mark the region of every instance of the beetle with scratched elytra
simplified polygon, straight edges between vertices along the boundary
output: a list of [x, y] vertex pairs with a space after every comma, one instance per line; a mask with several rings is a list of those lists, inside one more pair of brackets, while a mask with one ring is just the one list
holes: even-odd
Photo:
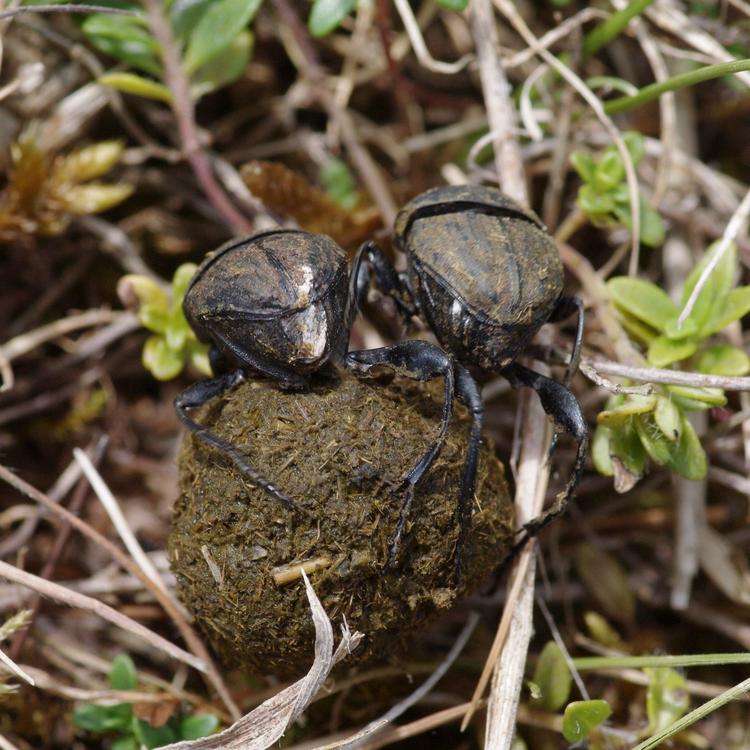
[[[571, 476], [548, 513], [526, 525], [526, 540], [563, 511], [577, 486], [585, 463], [588, 429], [579, 404], [566, 385], [579, 360], [583, 329], [581, 300], [563, 295], [563, 268], [557, 249], [539, 217], [495, 189], [477, 185], [437, 187], [418, 196], [400, 210], [395, 221], [395, 243], [406, 254], [407, 272], [398, 273], [375, 243], [365, 243], [358, 252], [352, 274], [358, 305], [363, 301], [372, 275], [379, 290], [393, 299], [407, 324], [414, 315], [422, 316], [446, 351], [456, 358], [456, 396], [468, 406], [473, 416], [469, 452], [461, 482], [458, 513], [461, 532], [456, 559], [460, 567], [460, 549], [470, 522], [481, 433], [483, 408], [477, 384], [464, 365], [503, 375], [514, 387], [528, 386], [537, 392], [545, 411], [577, 441], [577, 452]], [[577, 335], [564, 385], [523, 366], [515, 361], [544, 322], [563, 319], [578, 310]]]

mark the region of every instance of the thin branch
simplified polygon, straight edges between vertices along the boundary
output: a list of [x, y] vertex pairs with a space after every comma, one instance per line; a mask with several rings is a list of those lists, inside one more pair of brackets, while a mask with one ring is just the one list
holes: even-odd
[[[608, 360], [594, 360], [587, 357], [582, 357], [582, 364], [599, 374], [625, 378], [642, 382], [681, 385], [691, 387], [711, 387], [731, 391], [750, 391], [750, 376], [736, 377], [644, 367], [635, 367]], [[588, 377], [588, 372], [581, 369]]]
[[408, 0], [393, 0], [403, 23], [415, 54], [421, 65], [427, 69], [437, 73], [449, 75], [455, 74], [464, 69], [469, 62], [473, 59], [473, 55], [467, 54], [455, 62], [449, 63], [434, 59], [428, 49], [418, 23], [410, 6]]
[[208, 668], [204, 661], [174, 644], [111, 607], [97, 600], [26, 572], [4, 562], [0, 561], [0, 576], [29, 588], [41, 594], [64, 604], [92, 612], [115, 625], [140, 637], [155, 647], [202, 672], [206, 672]]
[[523, 163], [519, 149], [513, 135], [517, 122], [511, 99], [511, 90], [499, 58], [499, 43], [496, 25], [490, 0], [472, 0], [470, 7], [471, 25], [476, 47], [480, 76], [490, 129], [494, 134], [494, 148], [495, 164], [500, 184], [505, 194], [527, 206], [528, 200]]
[[159, 43], [164, 67], [165, 81], [172, 95], [172, 108], [177, 122], [183, 151], [210, 202], [236, 234], [246, 234], [252, 230], [252, 224], [244, 215], [237, 210], [216, 180], [210, 164], [199, 138], [194, 113], [194, 106], [190, 92], [189, 85], [169, 23], [163, 14], [162, 4], [157, 0], [143, 0], [152, 33]]

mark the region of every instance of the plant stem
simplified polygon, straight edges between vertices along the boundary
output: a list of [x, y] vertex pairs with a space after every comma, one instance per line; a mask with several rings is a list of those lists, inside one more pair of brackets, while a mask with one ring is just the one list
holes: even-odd
[[240, 234], [248, 233], [252, 229], [252, 225], [245, 216], [237, 210], [216, 180], [209, 162], [200, 142], [194, 115], [194, 105], [190, 94], [189, 85], [170, 26], [162, 11], [162, 4], [157, 0], [144, 0], [150, 28], [160, 45], [163, 64], [165, 81], [172, 94], [172, 108], [177, 121], [182, 149], [192, 168], [207, 198], [235, 233]]
[[664, 81], [652, 84], [640, 89], [638, 93], [631, 96], [625, 96], [609, 101], [604, 105], [604, 109], [607, 114], [616, 114], [640, 106], [657, 98], [663, 93], [676, 90], [702, 82], [744, 71], [750, 70], [750, 59], [744, 59], [730, 62], [707, 66], [685, 73], [674, 76]]
[[622, 33], [632, 19], [641, 14], [654, 0], [633, 0], [626, 8], [615, 13], [593, 29], [586, 36], [583, 42], [582, 49], [583, 60], [590, 57]]
[[734, 664], [750, 664], [750, 653], [744, 652], [736, 653], [714, 653], [704, 654], [631, 656], [619, 657], [589, 657], [573, 658], [573, 665], [580, 671], [603, 669], [640, 669], [649, 667], [656, 668], [668, 667], [673, 668], [683, 668], [697, 666], [708, 666]]

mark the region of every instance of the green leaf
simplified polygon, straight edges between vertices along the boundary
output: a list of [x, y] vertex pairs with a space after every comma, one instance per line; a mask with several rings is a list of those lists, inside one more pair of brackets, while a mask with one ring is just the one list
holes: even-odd
[[649, 247], [659, 247], [664, 243], [665, 237], [665, 228], [661, 216], [645, 199], [641, 198], [640, 227], [640, 241], [645, 245]]
[[607, 193], [603, 194], [599, 192], [590, 184], [585, 184], [580, 187], [577, 197], [577, 205], [590, 217], [594, 217], [598, 216], [605, 217], [609, 216], [616, 206], [613, 197]]
[[332, 199], [341, 206], [348, 209], [354, 208], [359, 200], [359, 195], [354, 178], [346, 163], [340, 159], [330, 158], [323, 166], [320, 171], [320, 178], [325, 190]]
[[436, 0], [437, 3], [443, 7], [449, 10], [456, 11], [461, 11], [465, 10], [468, 6], [468, 0]]
[[183, 317], [181, 321], [174, 321], [174, 314], [171, 324], [165, 329], [164, 336], [167, 346], [176, 353], [180, 353], [184, 347], [190, 330]]
[[668, 440], [653, 422], [642, 417], [638, 417], [634, 419], [634, 426], [643, 446], [648, 454], [655, 463], [662, 466], [669, 462], [674, 445], [674, 442]]
[[610, 409], [600, 412], [597, 416], [597, 423], [611, 427], [624, 424], [634, 415], [649, 413], [656, 407], [656, 396], [630, 395], [622, 402]]
[[253, 34], [247, 30], [240, 32], [226, 49], [197, 70], [191, 78], [191, 93], [194, 99], [198, 99], [205, 94], [230, 84], [240, 78], [246, 69], [251, 57], [254, 43]]
[[586, 589], [596, 600], [608, 616], [621, 622], [631, 624], [635, 618], [636, 598], [628, 577], [620, 563], [616, 558], [598, 547], [587, 543], [582, 543], [576, 547], [574, 558], [576, 569]]
[[697, 336], [698, 332], [698, 326], [692, 319], [688, 318], [680, 325], [677, 319], [670, 321], [665, 328], [665, 335], [670, 339], [674, 341], [679, 341], [691, 337]]
[[605, 193], [611, 190], [623, 181], [625, 176], [625, 172], [621, 157], [617, 151], [606, 150], [598, 162], [595, 168], [592, 183], [593, 187], [601, 193]]
[[176, 307], [181, 307], [185, 295], [187, 291], [188, 287], [198, 268], [197, 264], [191, 263], [183, 263], [175, 271], [172, 280], [172, 293], [173, 305]]
[[668, 366], [673, 363], [687, 358], [694, 354], [697, 349], [697, 344], [695, 340], [690, 338], [679, 340], [673, 340], [664, 336], [659, 336], [651, 342], [648, 349], [647, 360], [652, 366], [663, 368]]
[[682, 426], [680, 438], [672, 454], [669, 465], [674, 471], [689, 480], [700, 480], [705, 479], [707, 472], [707, 459], [698, 437], [690, 421], [683, 415]]
[[645, 155], [645, 139], [638, 131], [628, 131], [623, 134], [623, 140], [633, 162], [636, 167]]
[[668, 324], [678, 316], [679, 311], [664, 291], [656, 285], [640, 279], [627, 277], [614, 277], [606, 283], [613, 302], [620, 308], [659, 331], [663, 332]]
[[165, 333], [169, 326], [171, 317], [169, 311], [164, 309], [161, 306], [145, 304], [137, 310], [137, 317], [142, 326], [156, 333]]
[[115, 690], [134, 690], [137, 686], [137, 674], [135, 666], [131, 658], [128, 654], [120, 654], [114, 658], [109, 675], [109, 680], [111, 688]]
[[649, 730], [652, 734], [665, 729], [683, 716], [689, 708], [690, 700], [690, 694], [686, 679], [683, 675], [671, 668], [663, 667], [659, 668], [647, 668], [643, 670], [649, 677], [649, 685], [647, 693], [647, 713], [649, 720]]
[[646, 344], [650, 344], [659, 334], [657, 331], [623, 310], [618, 309], [618, 311], [622, 325], [631, 337]]
[[218, 717], [212, 714], [196, 714], [196, 715], [184, 717], [180, 723], [180, 739], [187, 740], [193, 740], [205, 737], [215, 732], [218, 727], [219, 723]]
[[724, 306], [705, 325], [703, 329], [703, 335], [708, 336], [723, 330], [726, 326], [750, 313], [750, 286], [744, 286], [732, 290], [728, 293]]
[[184, 60], [186, 70], [191, 74], [225, 50], [240, 32], [242, 32], [258, 11], [262, 0], [215, 0], [201, 17], [191, 34]]
[[174, 34], [181, 42], [186, 43], [194, 29], [206, 11], [215, 0], [173, 0], [169, 8], [169, 19]]
[[668, 385], [667, 389], [674, 399], [679, 400], [697, 403], [702, 405], [697, 407], [690, 407], [694, 410], [704, 408], [711, 408], [715, 406], [722, 406], [726, 404], [726, 397], [722, 389], [711, 387], [692, 387], [677, 385]]
[[112, 57], [155, 76], [161, 78], [162, 70], [159, 58], [159, 46], [145, 25], [145, 21], [137, 18], [102, 14], [89, 15], [81, 26], [82, 30], [89, 40], [96, 48]]
[[587, 151], [574, 151], [570, 156], [570, 160], [571, 164], [584, 182], [590, 182], [593, 180], [596, 164], [591, 154]]
[[544, 647], [537, 663], [532, 681], [538, 686], [540, 693], [540, 698], [532, 700], [534, 705], [548, 711], [556, 711], [562, 707], [569, 698], [572, 680], [564, 655], [555, 641], [550, 641]]
[[152, 727], [148, 722], [138, 719], [138, 730], [136, 734], [141, 742], [148, 748], [158, 748], [173, 743], [179, 739], [176, 735], [175, 731], [167, 724], [159, 727]]
[[[726, 306], [728, 296], [732, 288], [737, 271], [737, 251], [733, 242], [725, 250], [721, 259], [713, 270], [695, 302], [689, 317], [695, 322], [701, 331], [717, 317]], [[706, 268], [716, 257], [721, 243], [717, 241], [709, 247], [701, 260], [688, 277], [685, 283], [682, 296], [682, 306], [684, 307]]]
[[128, 729], [132, 715], [132, 705], [127, 703], [109, 706], [100, 706], [92, 704], [85, 704], [75, 709], [73, 716], [74, 723], [80, 728], [92, 732], [103, 732]]
[[637, 476], [642, 475], [645, 468], [647, 455], [637, 434], [631, 420], [627, 423], [612, 429], [611, 442], [611, 454], [617, 456], [630, 473]]
[[680, 411], [670, 398], [659, 395], [654, 413], [654, 419], [655, 423], [664, 436], [670, 441], [674, 441], [679, 438], [682, 421], [682, 416]]
[[591, 731], [603, 723], [611, 714], [611, 709], [605, 700], [590, 700], [571, 702], [565, 709], [563, 720], [563, 735], [566, 740], [571, 743], [579, 742], [585, 739]]
[[731, 377], [746, 375], [750, 370], [750, 360], [743, 350], [728, 344], [719, 344], [705, 350], [696, 358], [695, 367], [700, 372]]
[[351, 13], [356, 6], [357, 0], [314, 0], [308, 20], [308, 28], [312, 36], [317, 38], [325, 36], [339, 26], [344, 19]]
[[111, 750], [139, 750], [139, 743], [133, 736], [129, 735], [118, 738], [111, 744]]
[[210, 376], [213, 374], [208, 355], [208, 345], [198, 342], [196, 338], [190, 337], [186, 344], [186, 351], [188, 359], [193, 368], [203, 375]]
[[132, 73], [121, 72], [119, 73], [109, 73], [99, 77], [97, 80], [100, 84], [109, 86], [118, 90], [151, 99], [162, 101], [170, 104], [172, 100], [171, 92], [165, 85]]
[[611, 448], [611, 429], [602, 425], [598, 425], [594, 432], [591, 447], [591, 456], [595, 469], [601, 474], [605, 476], [614, 476], [614, 468], [610, 452]]
[[183, 368], [183, 358], [181, 354], [168, 347], [164, 338], [158, 335], [150, 337], [145, 343], [142, 353], [142, 365], [159, 380], [169, 380], [177, 376]]

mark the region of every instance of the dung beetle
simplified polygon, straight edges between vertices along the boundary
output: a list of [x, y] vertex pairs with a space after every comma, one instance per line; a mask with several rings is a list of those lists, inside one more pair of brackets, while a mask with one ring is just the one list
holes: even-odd
[[[372, 275], [379, 290], [392, 298], [407, 324], [415, 314], [422, 317], [443, 347], [456, 359], [456, 396], [469, 407], [473, 417], [468, 455], [461, 481], [458, 508], [460, 532], [455, 564], [459, 573], [462, 543], [470, 525], [483, 413], [479, 389], [464, 364], [502, 375], [515, 387], [527, 386], [538, 392], [544, 411], [576, 439], [577, 451], [571, 476], [549, 512], [525, 526], [526, 535], [519, 545], [561, 513], [578, 485], [585, 460], [588, 429], [579, 404], [566, 385], [578, 364], [583, 328], [581, 300], [563, 295], [563, 267], [555, 245], [538, 216], [493, 188], [476, 185], [435, 187], [411, 200], [397, 215], [394, 229], [396, 246], [406, 254], [407, 272], [398, 273], [379, 247], [370, 241], [359, 249], [353, 267], [358, 307], [363, 302]], [[576, 340], [563, 385], [515, 362], [543, 323], [563, 319], [578, 311]]]
[[174, 400], [178, 417], [199, 440], [227, 455], [249, 480], [294, 511], [299, 505], [253, 468], [237, 448], [219, 437], [191, 417], [189, 412], [251, 376], [267, 376], [286, 389], [304, 389], [317, 377], [333, 377], [336, 364], [362, 375], [381, 365], [419, 381], [443, 376], [446, 382], [441, 426], [433, 443], [403, 480], [406, 489], [385, 567], [393, 563], [414, 496], [414, 488], [439, 453], [452, 415], [455, 370], [448, 354], [429, 342], [409, 340], [392, 347], [347, 352], [349, 335], [356, 306], [351, 300], [357, 286], [349, 278], [345, 253], [329, 237], [293, 229], [275, 229], [228, 242], [206, 257], [190, 282], [183, 301], [185, 317], [201, 341], [211, 344], [210, 359], [214, 376], [191, 385]]

